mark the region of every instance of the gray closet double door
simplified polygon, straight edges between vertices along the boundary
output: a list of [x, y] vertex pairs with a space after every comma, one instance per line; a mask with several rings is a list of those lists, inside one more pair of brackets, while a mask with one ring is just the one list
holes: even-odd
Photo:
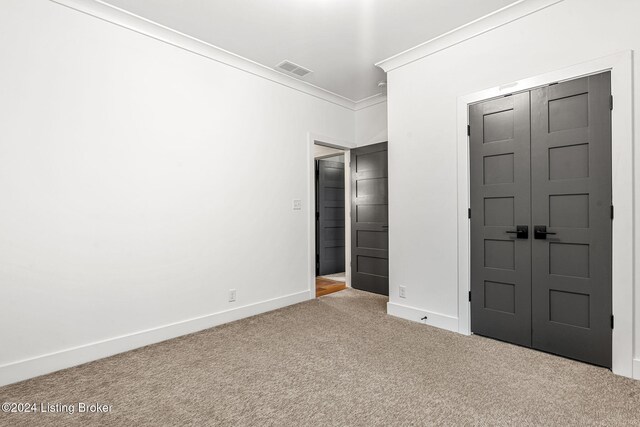
[[610, 76], [607, 72], [475, 104], [470, 106], [471, 272], [471, 327], [475, 333], [611, 368], [612, 308], [611, 279], [612, 260], [611, 107]]

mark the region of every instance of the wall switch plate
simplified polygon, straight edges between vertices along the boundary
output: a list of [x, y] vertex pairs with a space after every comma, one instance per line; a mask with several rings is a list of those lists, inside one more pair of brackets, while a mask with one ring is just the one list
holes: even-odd
[[235, 302], [236, 300], [236, 291], [235, 289], [231, 289], [229, 292], [229, 302]]
[[399, 286], [399, 297], [402, 298], [406, 298], [406, 287], [404, 286]]
[[302, 208], [302, 200], [298, 199], [294, 199], [293, 202], [293, 210], [301, 210]]

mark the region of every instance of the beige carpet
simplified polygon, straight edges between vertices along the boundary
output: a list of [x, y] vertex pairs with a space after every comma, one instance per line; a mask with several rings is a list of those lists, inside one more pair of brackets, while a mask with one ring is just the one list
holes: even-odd
[[0, 414], [1, 426], [173, 425], [308, 426], [534, 425], [539, 426], [640, 425], [640, 382], [618, 377], [607, 370], [476, 336], [467, 337], [385, 315], [385, 298], [349, 289], [329, 296], [81, 366], [0, 389], [0, 401], [65, 403], [100, 402], [112, 405], [112, 413], [98, 415]]

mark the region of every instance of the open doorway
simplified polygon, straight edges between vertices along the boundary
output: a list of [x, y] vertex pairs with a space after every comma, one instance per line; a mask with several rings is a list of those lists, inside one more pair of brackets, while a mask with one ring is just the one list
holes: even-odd
[[[310, 297], [316, 297], [349, 287], [360, 290], [385, 295], [389, 294], [388, 275], [388, 178], [387, 141], [355, 148], [349, 143], [309, 134], [309, 144], [309, 202], [309, 285]], [[328, 174], [329, 184], [321, 183]]]
[[346, 232], [349, 206], [346, 202], [349, 172], [344, 150], [322, 145], [317, 142], [314, 145], [315, 187], [315, 273], [316, 297], [340, 291], [347, 287], [347, 263], [349, 247], [347, 243]]

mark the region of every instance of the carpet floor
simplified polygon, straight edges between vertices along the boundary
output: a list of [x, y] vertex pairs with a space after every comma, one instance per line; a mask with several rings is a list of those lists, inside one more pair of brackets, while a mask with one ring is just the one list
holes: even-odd
[[468, 337], [385, 315], [387, 298], [350, 289], [324, 297], [23, 382], [0, 388], [0, 402], [42, 402], [69, 404], [79, 402], [100, 402], [113, 406], [106, 414], [0, 413], [0, 426], [80, 426], [103, 425], [134, 426], [413, 426], [444, 425], [529, 426], [640, 426], [640, 382], [614, 375], [608, 370], [477, 336]]

